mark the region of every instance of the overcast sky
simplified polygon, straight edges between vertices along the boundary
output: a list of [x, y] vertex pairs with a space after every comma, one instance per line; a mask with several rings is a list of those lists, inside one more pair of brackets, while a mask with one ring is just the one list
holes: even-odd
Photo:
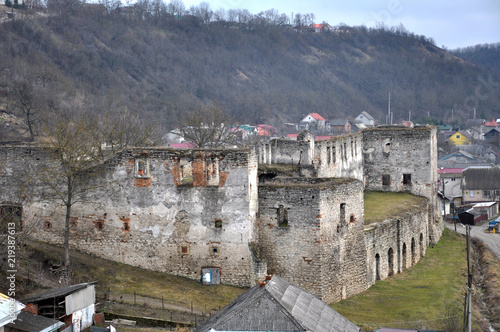
[[[402, 23], [408, 31], [434, 38], [437, 46], [445, 46], [450, 49], [485, 43], [495, 43], [500, 42], [500, 0], [341, 0], [205, 0], [214, 11], [220, 8], [229, 9], [247, 9], [253, 14], [270, 9], [275, 9], [290, 16], [292, 12], [301, 14], [310, 13], [315, 14], [316, 23], [327, 22], [333, 26], [341, 22], [350, 25], [365, 25], [373, 28], [377, 22], [382, 22], [389, 26], [396, 26]], [[193, 5], [198, 5], [202, 0], [184, 0], [187, 10]]]

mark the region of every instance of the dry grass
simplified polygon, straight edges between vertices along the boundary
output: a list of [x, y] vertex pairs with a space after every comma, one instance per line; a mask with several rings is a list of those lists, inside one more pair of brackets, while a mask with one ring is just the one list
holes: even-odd
[[459, 305], [465, 290], [466, 274], [465, 240], [458, 234], [445, 230], [439, 243], [433, 247], [427, 249], [426, 257], [422, 258], [419, 263], [402, 273], [378, 282], [368, 290], [351, 298], [332, 305], [333, 308], [366, 331], [382, 327], [407, 328], [415, 329], [429, 328], [442, 329], [451, 315], [448, 309], [451, 304], [455, 308]]
[[414, 210], [420, 210], [425, 206], [427, 201], [426, 198], [412, 195], [408, 193], [386, 192], [367, 191], [364, 195], [364, 220], [365, 224], [369, 224], [382, 221], [394, 217], [403, 215]]
[[[190, 309], [192, 305], [194, 310], [200, 312], [217, 310], [229, 303], [247, 289], [222, 285], [202, 286], [199, 281], [143, 269], [112, 261], [93, 257], [77, 252], [71, 252], [73, 271], [73, 283], [98, 280], [96, 287], [98, 296], [103, 296], [108, 289], [111, 291], [111, 298], [132, 297], [134, 293], [159, 299], [160, 307], [162, 296], [166, 306], [170, 305]], [[64, 257], [62, 248], [42, 243], [32, 243], [37, 256], [44, 257], [46, 261], [53, 261], [59, 264], [62, 256]]]

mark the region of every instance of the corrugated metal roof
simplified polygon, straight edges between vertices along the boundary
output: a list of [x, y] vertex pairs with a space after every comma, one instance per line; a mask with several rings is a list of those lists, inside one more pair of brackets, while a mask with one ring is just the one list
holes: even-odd
[[330, 332], [344, 331], [349, 332], [358, 332], [359, 328], [326, 304], [310, 293], [294, 285], [279, 277], [275, 276], [264, 286], [256, 286], [244, 293], [234, 301], [196, 328], [196, 332], [205, 332], [211, 329], [218, 331], [297, 331]]
[[89, 285], [93, 285], [98, 282], [90, 282], [88, 283], [83, 283], [54, 289], [42, 292], [27, 298], [22, 301], [25, 303], [31, 303], [40, 301], [56, 297], [65, 296], [69, 294], [73, 293], [81, 289], [85, 288]]
[[496, 167], [470, 167], [463, 170], [463, 189], [490, 190], [500, 190], [500, 168]]

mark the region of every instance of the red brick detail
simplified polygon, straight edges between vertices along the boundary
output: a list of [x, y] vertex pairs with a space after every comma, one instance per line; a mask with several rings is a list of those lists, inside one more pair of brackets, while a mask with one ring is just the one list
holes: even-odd
[[28, 303], [24, 309], [22, 311], [28, 312], [33, 314], [36, 315], [38, 314], [38, 306], [35, 304]]
[[206, 173], [204, 160], [200, 158], [197, 158], [193, 160], [193, 166], [192, 170], [193, 178], [193, 187], [206, 187], [207, 183]]
[[134, 179], [134, 186], [137, 187], [150, 187], [151, 185], [151, 179], [149, 178], [138, 178]]
[[219, 176], [219, 187], [225, 186], [224, 185], [225, 183], [229, 174], [229, 172], [226, 172], [220, 171]]

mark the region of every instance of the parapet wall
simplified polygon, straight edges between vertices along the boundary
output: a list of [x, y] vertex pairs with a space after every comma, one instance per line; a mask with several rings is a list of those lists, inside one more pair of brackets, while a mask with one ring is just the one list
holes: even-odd
[[382, 222], [374, 223], [366, 226], [364, 233], [366, 238], [368, 275], [367, 280], [369, 285], [373, 285], [376, 280], [380, 280], [401, 272], [417, 263], [421, 258], [425, 256], [426, 249], [429, 245], [429, 231], [428, 227], [429, 223], [426, 207], [421, 207], [396, 218], [388, 219]]

